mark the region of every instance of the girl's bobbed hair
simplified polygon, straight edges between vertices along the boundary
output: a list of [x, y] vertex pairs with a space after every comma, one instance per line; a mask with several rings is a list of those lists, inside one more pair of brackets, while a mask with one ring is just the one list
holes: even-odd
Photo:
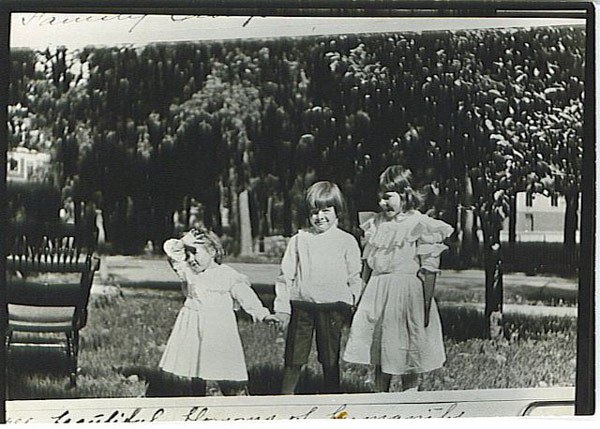
[[305, 201], [308, 214], [315, 210], [321, 209], [329, 207], [334, 207], [338, 218], [345, 210], [345, 201], [340, 189], [335, 183], [327, 181], [319, 181], [310, 186], [307, 191]]
[[408, 169], [400, 165], [391, 165], [385, 169], [379, 178], [379, 188], [382, 193], [391, 192], [395, 192], [399, 194], [404, 206], [404, 211], [418, 209], [422, 202], [422, 195], [412, 187], [412, 172]]
[[[196, 245], [202, 245], [215, 251], [214, 259], [217, 264], [221, 264], [223, 260], [224, 254], [224, 249], [218, 236], [212, 231], [205, 227], [201, 226], [202, 227], [193, 228], [187, 233], [184, 235], [188, 237], [193, 236], [195, 240]], [[185, 237], [183, 238], [184, 242], [185, 242]]]

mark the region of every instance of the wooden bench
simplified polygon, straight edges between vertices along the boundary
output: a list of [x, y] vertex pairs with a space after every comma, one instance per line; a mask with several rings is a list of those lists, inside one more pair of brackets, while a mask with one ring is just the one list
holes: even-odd
[[[7, 281], [8, 326], [5, 337], [7, 350], [9, 350], [14, 338], [13, 333], [20, 332], [43, 334], [54, 333], [65, 333], [65, 350], [69, 359], [69, 374], [71, 387], [76, 385], [77, 365], [79, 346], [79, 330], [85, 326], [87, 321], [87, 307], [94, 274], [99, 268], [99, 259], [93, 255], [97, 238], [96, 226], [58, 223], [14, 224], [7, 225], [7, 257], [6, 261]], [[52, 342], [41, 342], [46, 345]]]

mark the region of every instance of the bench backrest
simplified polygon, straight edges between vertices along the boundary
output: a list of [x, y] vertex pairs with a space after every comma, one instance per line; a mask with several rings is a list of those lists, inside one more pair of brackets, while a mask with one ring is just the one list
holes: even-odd
[[[97, 238], [96, 225], [83, 224], [45, 223], [14, 223], [7, 226], [7, 256], [6, 260], [7, 278], [7, 301], [9, 308], [9, 325], [17, 330], [36, 331], [54, 331], [63, 312], [59, 308], [74, 307], [68, 323], [77, 330], [85, 326], [87, 318], [87, 306], [94, 274], [98, 267], [99, 259], [93, 255]], [[70, 273], [81, 274], [75, 279], [58, 279], [62, 275], [46, 277], [43, 273]]]
[[7, 271], [18, 271], [25, 275], [32, 273], [53, 272], [73, 273], [82, 272], [90, 269], [97, 236], [96, 228], [85, 224], [45, 223], [13, 223], [7, 227]]

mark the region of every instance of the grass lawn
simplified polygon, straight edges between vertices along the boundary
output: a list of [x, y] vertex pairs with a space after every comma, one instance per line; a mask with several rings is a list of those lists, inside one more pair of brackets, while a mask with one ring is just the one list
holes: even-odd
[[[136, 289], [125, 290], [122, 297], [110, 299], [94, 296], [90, 303], [88, 325], [81, 331], [80, 368], [77, 388], [69, 389], [64, 354], [60, 349], [14, 347], [10, 349], [7, 393], [7, 399], [92, 398], [105, 397], [180, 396], [191, 394], [188, 381], [164, 376], [156, 369], [183, 298], [175, 291]], [[444, 367], [427, 375], [420, 390], [437, 390], [574, 386], [576, 366], [576, 320], [570, 317], [526, 316], [505, 317], [506, 330], [510, 329], [510, 341], [496, 342], [477, 338], [481, 318], [476, 311], [450, 306], [445, 307], [441, 301], [440, 309], [444, 330], [447, 361]], [[254, 395], [277, 394], [279, 387], [283, 364], [284, 336], [273, 328], [262, 324], [253, 324], [242, 312], [239, 316], [239, 328], [244, 346], [249, 374], [249, 392]], [[372, 392], [373, 371], [371, 367], [342, 363], [342, 386], [345, 392]], [[314, 349], [298, 386], [300, 393], [318, 393], [321, 386], [321, 372]], [[216, 385], [209, 383], [210, 394], [220, 394]], [[392, 387], [398, 387], [395, 380]]]

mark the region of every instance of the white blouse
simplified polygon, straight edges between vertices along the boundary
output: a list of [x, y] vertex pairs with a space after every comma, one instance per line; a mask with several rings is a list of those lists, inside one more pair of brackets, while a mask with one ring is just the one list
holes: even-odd
[[290, 301], [294, 300], [315, 303], [328, 303], [343, 302], [351, 305], [357, 301], [362, 289], [362, 282], [360, 275], [362, 264], [357, 240], [350, 234], [336, 227], [333, 227], [322, 233], [315, 233], [308, 229], [300, 231], [290, 239], [281, 263], [281, 272], [275, 284], [276, 295], [274, 306], [275, 312], [291, 313]]

